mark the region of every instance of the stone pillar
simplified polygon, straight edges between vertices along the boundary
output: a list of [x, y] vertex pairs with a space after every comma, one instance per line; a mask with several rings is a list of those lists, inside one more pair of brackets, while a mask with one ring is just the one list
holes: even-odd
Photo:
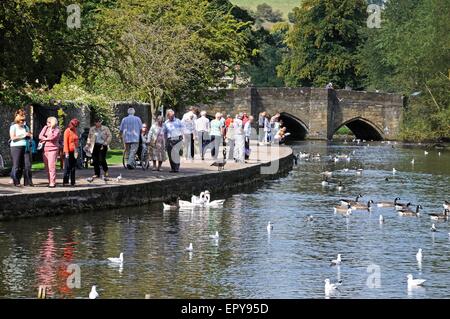
[[311, 88], [311, 94], [309, 104], [309, 119], [308, 123], [309, 131], [307, 138], [310, 139], [319, 139], [323, 140], [328, 138], [328, 127], [329, 119], [328, 115], [329, 113], [328, 90], [326, 89]]

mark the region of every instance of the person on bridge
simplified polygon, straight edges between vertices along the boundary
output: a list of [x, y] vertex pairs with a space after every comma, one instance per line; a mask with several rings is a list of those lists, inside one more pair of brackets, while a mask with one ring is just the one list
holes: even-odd
[[125, 149], [129, 151], [128, 152], [127, 169], [134, 169], [136, 166], [135, 159], [139, 144], [140, 138], [140, 134], [142, 126], [142, 122], [140, 118], [134, 115], [135, 113], [135, 109], [131, 107], [127, 110], [128, 116], [122, 119], [120, 127], [120, 133], [122, 137]]

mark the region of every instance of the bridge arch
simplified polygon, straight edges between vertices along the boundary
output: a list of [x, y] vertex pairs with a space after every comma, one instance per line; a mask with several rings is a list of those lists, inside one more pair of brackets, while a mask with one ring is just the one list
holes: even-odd
[[[289, 113], [285, 112], [280, 112], [280, 120], [282, 120], [283, 124], [286, 128], [288, 132], [292, 134], [289, 137], [289, 139], [294, 140], [304, 140], [309, 131], [308, 127], [307, 126], [303, 121]], [[276, 132], [273, 133], [276, 134]]]
[[382, 130], [377, 125], [370, 121], [364, 118], [360, 117], [356, 117], [351, 119], [344, 122], [335, 128], [333, 135], [335, 134], [338, 129], [345, 125], [352, 131], [357, 139], [366, 140], [373, 140], [377, 141], [382, 140], [384, 135]]

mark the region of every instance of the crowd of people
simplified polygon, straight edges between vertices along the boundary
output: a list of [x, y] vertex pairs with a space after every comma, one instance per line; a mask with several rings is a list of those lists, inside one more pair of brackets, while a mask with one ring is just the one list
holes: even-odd
[[[201, 111], [196, 107], [191, 107], [180, 119], [175, 116], [175, 111], [171, 109], [166, 111], [166, 120], [161, 114], [155, 118], [151, 127], [135, 115], [135, 108], [128, 108], [128, 115], [122, 119], [119, 129], [124, 147], [128, 155], [126, 165], [127, 169], [136, 169], [136, 158], [143, 153], [152, 164], [152, 170], [160, 171], [163, 162], [168, 159], [172, 173], [179, 172], [181, 155], [187, 160], [194, 161], [197, 154], [199, 160], [205, 160], [205, 155], [210, 152], [212, 160], [217, 161], [221, 153], [223, 163], [228, 160], [243, 163], [249, 159], [251, 151], [250, 142], [254, 117], [243, 112], [233, 117], [229, 114], [225, 116], [218, 112], [213, 120], [208, 119], [206, 111]], [[54, 117], [48, 117], [46, 124], [41, 130], [37, 149], [42, 150], [43, 160], [48, 177], [48, 187], [52, 188], [56, 187], [56, 165], [59, 155], [63, 154], [64, 162], [63, 186], [76, 185], [76, 170], [80, 152], [91, 158], [94, 171], [93, 179], [101, 176], [108, 177], [107, 153], [113, 137], [109, 128], [105, 126], [100, 118], [95, 119], [94, 124], [89, 130], [84, 147], [80, 148], [80, 138], [78, 134], [79, 119], [71, 119], [66, 129], [62, 131], [58, 126], [58, 120]], [[13, 165], [11, 172], [11, 183], [20, 188], [23, 176], [23, 186], [33, 186], [31, 169], [33, 134], [27, 124], [25, 110], [16, 111], [14, 121], [10, 127], [10, 146]], [[259, 144], [283, 143], [287, 134], [279, 113], [271, 117], [265, 112], [261, 112], [258, 119], [258, 132]]]

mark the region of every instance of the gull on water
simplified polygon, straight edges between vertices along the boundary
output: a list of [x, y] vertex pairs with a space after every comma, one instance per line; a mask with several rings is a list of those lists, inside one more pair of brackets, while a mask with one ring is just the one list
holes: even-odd
[[96, 292], [96, 287], [97, 286], [93, 285], [89, 294], [89, 299], [95, 299], [99, 297], [99, 295], [97, 291]]
[[437, 230], [434, 223], [433, 223], [431, 227], [431, 230], [432, 232], [436, 232]]
[[330, 279], [326, 278], [328, 279], [325, 279], [325, 287], [324, 285], [325, 294], [328, 295], [332, 293], [339, 288], [337, 287], [340, 286], [342, 282], [342, 280], [341, 280], [336, 283], [332, 283], [331, 284]]
[[121, 252], [119, 258], [115, 257], [112, 257], [108, 258], [109, 261], [115, 263], [123, 263], [123, 252]]
[[267, 225], [267, 231], [270, 232], [273, 230], [273, 224], [269, 221]]
[[407, 276], [408, 280], [407, 279], [408, 288], [416, 287], [421, 286], [423, 285], [426, 280], [422, 279], [413, 279], [413, 275], [412, 274], [408, 274]]
[[340, 265], [341, 263], [341, 254], [338, 254], [337, 257], [337, 259], [332, 260], [330, 265]]

